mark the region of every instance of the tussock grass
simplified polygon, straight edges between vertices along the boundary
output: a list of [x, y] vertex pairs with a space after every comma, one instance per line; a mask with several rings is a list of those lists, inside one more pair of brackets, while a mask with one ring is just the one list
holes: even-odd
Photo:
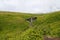
[[[26, 14], [22, 13], [24, 14], [20, 13], [8, 12], [0, 12], [0, 40], [43, 40], [43, 38], [44, 34], [48, 36], [55, 37], [60, 37], [60, 12], [55, 12], [47, 14]], [[38, 19], [33, 22], [33, 27], [31, 27], [30, 28], [29, 23], [30, 22], [26, 21], [26, 19], [31, 17], [32, 16], [36, 16], [37, 18]]]

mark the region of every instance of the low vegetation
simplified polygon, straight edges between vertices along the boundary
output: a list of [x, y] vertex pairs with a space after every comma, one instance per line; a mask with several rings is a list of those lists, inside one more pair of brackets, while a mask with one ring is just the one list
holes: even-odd
[[[49, 36], [52, 37], [60, 37], [60, 11], [58, 12], [54, 12], [46, 14], [27, 14], [21, 13], [7, 12], [0, 12], [0, 40], [43, 40], [44, 35], [45, 35], [49, 37]], [[33, 16], [38, 17], [36, 18], [38, 19], [33, 22], [33, 26], [31, 27], [29, 23], [26, 19], [31, 17], [31, 16], [35, 17]]]

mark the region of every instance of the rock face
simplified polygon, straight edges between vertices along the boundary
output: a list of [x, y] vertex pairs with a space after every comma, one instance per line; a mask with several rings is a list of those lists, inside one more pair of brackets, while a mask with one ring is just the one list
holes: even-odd
[[37, 19], [37, 17], [31, 17], [27, 19], [26, 20], [30, 22]]
[[60, 38], [56, 37], [55, 38], [51, 37], [44, 36], [44, 40], [60, 40]]

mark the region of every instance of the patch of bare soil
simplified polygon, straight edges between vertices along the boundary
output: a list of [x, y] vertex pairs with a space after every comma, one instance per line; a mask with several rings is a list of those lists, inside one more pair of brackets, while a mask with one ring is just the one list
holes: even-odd
[[60, 38], [56, 37], [52, 37], [44, 36], [44, 38], [43, 36], [44, 40], [60, 40]]

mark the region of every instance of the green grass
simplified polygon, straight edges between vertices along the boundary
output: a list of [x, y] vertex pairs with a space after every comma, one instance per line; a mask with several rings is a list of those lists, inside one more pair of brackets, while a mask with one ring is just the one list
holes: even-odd
[[[0, 12], [0, 40], [43, 40], [43, 38], [44, 34], [48, 36], [55, 37], [60, 37], [60, 11], [58, 12], [54, 12], [46, 14], [26, 14], [22, 13], [8, 12]], [[37, 18], [38, 19], [33, 22], [33, 27], [30, 27], [28, 20], [27, 22], [26, 19], [31, 17], [32, 16], [36, 16]], [[45, 32], [44, 33], [44, 31], [45, 31]]]

